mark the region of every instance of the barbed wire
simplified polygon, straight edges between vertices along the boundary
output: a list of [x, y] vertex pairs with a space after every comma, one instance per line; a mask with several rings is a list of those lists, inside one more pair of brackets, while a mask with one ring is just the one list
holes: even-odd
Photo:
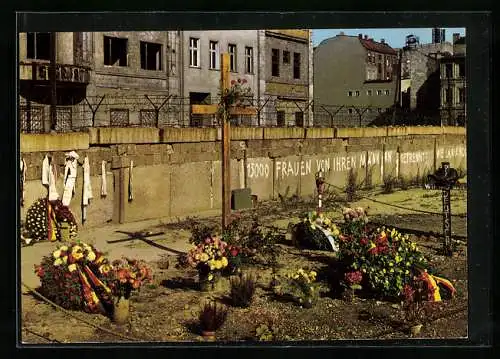
[[22, 330], [26, 331], [26, 332], [41, 338], [46, 340], [52, 343], [62, 343], [62, 342], [55, 339], [52, 339], [45, 336], [41, 334], [35, 332], [30, 329], [23, 327]]

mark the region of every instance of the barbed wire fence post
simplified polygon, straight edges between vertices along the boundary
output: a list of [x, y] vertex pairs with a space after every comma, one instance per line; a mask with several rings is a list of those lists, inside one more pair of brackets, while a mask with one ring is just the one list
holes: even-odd
[[92, 127], [95, 127], [95, 116], [105, 97], [105, 95], [103, 95], [100, 100], [98, 104], [94, 107], [90, 103], [87, 97], [86, 96], [85, 100], [90, 109], [92, 113]]

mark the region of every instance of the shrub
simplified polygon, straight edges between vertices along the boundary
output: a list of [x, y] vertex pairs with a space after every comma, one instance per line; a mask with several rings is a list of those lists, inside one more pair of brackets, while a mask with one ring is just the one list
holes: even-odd
[[204, 331], [215, 331], [219, 329], [224, 323], [227, 317], [227, 309], [223, 306], [218, 306], [216, 302], [207, 302], [203, 307], [199, 315], [200, 328]]
[[245, 275], [239, 275], [238, 277], [234, 277], [230, 279], [231, 289], [231, 295], [232, 301], [234, 306], [239, 307], [249, 307], [253, 299], [256, 287], [256, 281], [253, 276]]
[[382, 192], [385, 194], [393, 193], [395, 188], [397, 184], [397, 179], [393, 176], [384, 176], [383, 181], [383, 188]]

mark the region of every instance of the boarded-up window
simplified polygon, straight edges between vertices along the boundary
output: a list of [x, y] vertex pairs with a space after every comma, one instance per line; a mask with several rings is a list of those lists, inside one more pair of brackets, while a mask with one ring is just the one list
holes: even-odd
[[277, 126], [281, 127], [285, 126], [285, 111], [277, 111]]
[[110, 112], [110, 126], [115, 127], [125, 127], [129, 126], [129, 110], [127, 109], [111, 109]]
[[140, 110], [140, 123], [142, 127], [155, 127], [156, 125], [156, 111], [151, 109], [142, 109], [144, 110]]
[[32, 107], [24, 106], [20, 106], [19, 111], [19, 116], [20, 128], [22, 133], [44, 133], [44, 122], [43, 124], [44, 114], [43, 107], [39, 106], [30, 106]]

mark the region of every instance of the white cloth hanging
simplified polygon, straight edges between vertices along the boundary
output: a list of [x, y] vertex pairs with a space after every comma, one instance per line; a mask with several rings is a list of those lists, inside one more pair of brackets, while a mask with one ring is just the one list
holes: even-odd
[[131, 201], [133, 200], [133, 162], [131, 159], [130, 163], [129, 174], [129, 186], [128, 191], [129, 197], [128, 195], [128, 200]]
[[59, 195], [57, 191], [56, 184], [57, 172], [55, 164], [51, 163], [50, 163], [49, 167], [49, 171], [48, 196], [49, 201], [54, 201], [58, 199], [59, 199]]
[[20, 182], [21, 188], [20, 187], [21, 194], [21, 206], [24, 206], [25, 192], [26, 170], [27, 171], [26, 163], [24, 159], [21, 159], [20, 163], [20, 167], [21, 183]]
[[49, 184], [50, 171], [49, 160], [48, 156], [46, 155], [43, 160], [42, 165], [42, 184], [48, 186]]
[[76, 180], [77, 174], [77, 168], [78, 164], [77, 159], [80, 157], [73, 151], [66, 154], [67, 158], [66, 161], [64, 179], [64, 191], [63, 195], [62, 202], [64, 206], [69, 206], [70, 202], [74, 195], [75, 191]]
[[103, 160], [101, 164], [101, 197], [106, 197], [107, 195], [107, 189], [106, 170], [106, 161]]
[[90, 173], [90, 167], [87, 155], [84, 159], [83, 168], [83, 184], [82, 207], [82, 219], [84, 223], [87, 218], [87, 208], [90, 203], [90, 201], [93, 197], [91, 184]]

